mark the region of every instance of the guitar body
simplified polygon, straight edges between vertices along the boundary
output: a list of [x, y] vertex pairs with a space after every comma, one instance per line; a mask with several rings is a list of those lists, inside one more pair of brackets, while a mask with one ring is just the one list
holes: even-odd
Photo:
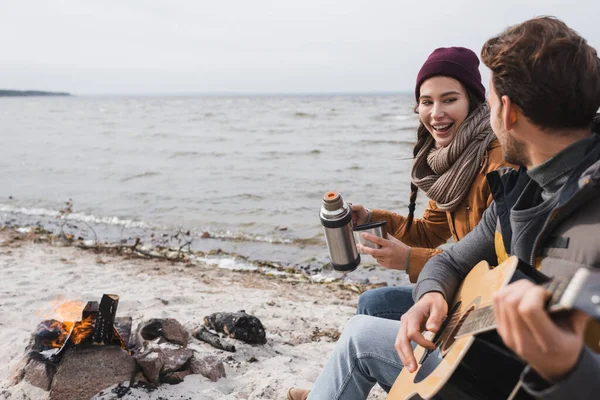
[[[500, 339], [494, 330], [476, 335], [472, 334], [454, 338], [466, 316], [479, 309], [491, 306], [493, 294], [511, 281], [519, 263], [517, 257], [511, 257], [497, 267], [491, 269], [487, 262], [483, 261], [476, 265], [466, 277], [458, 291], [448, 316], [448, 323], [438, 335], [438, 340], [432, 339], [439, 347], [432, 352], [420, 346], [415, 347], [415, 357], [420, 367], [413, 373], [403, 369], [389, 392], [387, 400], [423, 399], [507, 399], [511, 396], [524, 366], [520, 360], [504, 347]], [[513, 399], [528, 398], [524, 393], [513, 394]]]

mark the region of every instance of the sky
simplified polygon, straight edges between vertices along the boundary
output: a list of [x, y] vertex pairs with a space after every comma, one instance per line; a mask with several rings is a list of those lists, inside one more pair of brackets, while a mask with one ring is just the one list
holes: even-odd
[[[539, 15], [555, 15], [580, 33], [593, 46], [600, 50], [600, 0], [505, 0], [501, 1], [469, 0], [272, 0], [209, 1], [199, 0], [0, 0], [0, 89], [66, 91], [76, 94], [224, 94], [401, 92], [413, 90], [417, 72], [429, 54], [437, 47], [462, 46], [472, 48], [478, 55], [484, 41], [509, 26]], [[487, 87], [488, 72], [482, 65], [481, 70]]]

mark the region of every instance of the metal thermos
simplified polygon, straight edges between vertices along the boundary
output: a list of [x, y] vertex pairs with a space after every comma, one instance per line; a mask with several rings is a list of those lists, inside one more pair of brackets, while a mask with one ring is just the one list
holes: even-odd
[[349, 272], [355, 270], [360, 262], [360, 255], [357, 250], [352, 228], [352, 219], [350, 206], [344, 201], [339, 193], [335, 192], [328, 192], [323, 196], [320, 214], [321, 225], [323, 225], [328, 248], [332, 266], [336, 271]]

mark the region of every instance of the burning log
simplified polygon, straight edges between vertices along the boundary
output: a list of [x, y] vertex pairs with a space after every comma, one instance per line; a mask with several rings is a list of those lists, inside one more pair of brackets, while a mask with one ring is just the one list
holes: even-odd
[[[69, 321], [47, 320], [40, 323], [33, 335], [33, 342], [30, 346], [30, 350], [46, 361], [57, 365], [65, 352], [71, 348], [80, 347], [88, 347], [95, 344], [106, 345], [116, 345], [128, 351], [128, 347], [117, 330], [115, 324], [115, 315], [119, 297], [115, 295], [104, 295], [100, 304], [95, 301], [88, 302], [81, 313], [81, 321]], [[126, 329], [130, 329], [130, 323]]]
[[[199, 373], [216, 380], [225, 375], [223, 363], [218, 360], [194, 360], [194, 350], [186, 348], [190, 333], [175, 319], [153, 319], [140, 324], [135, 336], [131, 335], [132, 318], [115, 317], [119, 298], [115, 295], [103, 295], [101, 302], [91, 301], [86, 304], [79, 302], [63, 303], [60, 307], [65, 318], [72, 321], [46, 320], [40, 323], [32, 335], [25, 356], [8, 378], [12, 384], [17, 384], [22, 380], [49, 392], [49, 400], [85, 400], [100, 390], [112, 385], [124, 382], [147, 382], [152, 386], [167, 382], [173, 384], [179, 383], [190, 373]], [[202, 328], [197, 336], [211, 342], [219, 348], [229, 351], [236, 351], [233, 346], [221, 343], [217, 336]], [[129, 342], [136, 353], [134, 358], [128, 348]], [[80, 312], [81, 320], [72, 322]]]
[[104, 294], [99, 305], [92, 335], [93, 342], [98, 343], [122, 345], [117, 332], [116, 334], [114, 325], [119, 296], [115, 295], [110, 295]]
[[235, 346], [222, 342], [218, 335], [214, 334], [209, 331], [204, 327], [200, 327], [195, 329], [193, 333], [194, 337], [211, 345], [216, 348], [231, 352], [236, 352]]
[[248, 314], [243, 310], [235, 313], [225, 312], [214, 313], [204, 318], [204, 322], [209, 328], [218, 332], [222, 332], [233, 338], [252, 344], [266, 344], [265, 330], [260, 320], [254, 316]]

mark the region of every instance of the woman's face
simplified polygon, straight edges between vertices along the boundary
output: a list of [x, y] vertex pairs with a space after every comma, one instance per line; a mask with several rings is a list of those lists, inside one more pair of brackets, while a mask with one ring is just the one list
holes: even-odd
[[462, 84], [458, 81], [452, 78], [441, 76], [437, 76], [428, 79], [421, 84], [418, 108], [419, 118], [426, 128], [434, 138], [438, 146], [445, 147], [449, 145], [458, 131], [458, 128], [468, 115], [469, 103], [466, 91]]

